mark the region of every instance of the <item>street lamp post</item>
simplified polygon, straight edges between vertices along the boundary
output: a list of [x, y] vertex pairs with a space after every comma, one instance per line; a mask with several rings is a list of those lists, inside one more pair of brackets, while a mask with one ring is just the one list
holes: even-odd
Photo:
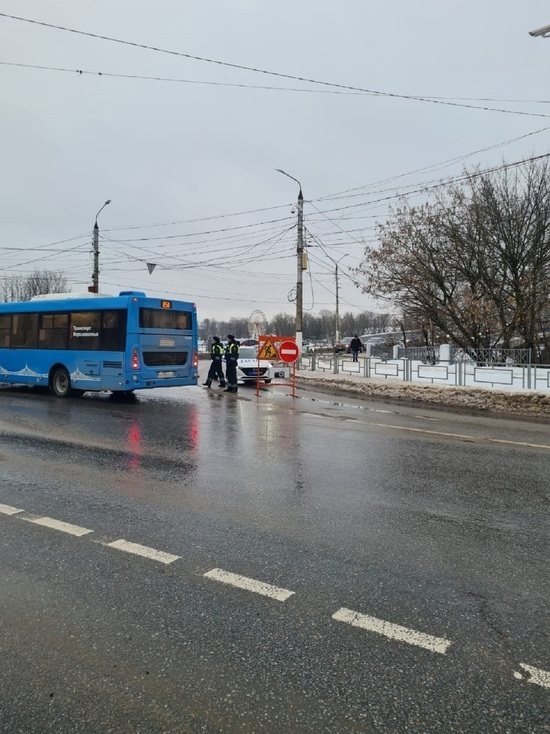
[[304, 245], [303, 204], [303, 196], [301, 182], [281, 169], [276, 170], [299, 184], [299, 190], [297, 204], [297, 271], [296, 294], [296, 317], [295, 322], [296, 338], [296, 342], [301, 353], [302, 346], [303, 326], [303, 280], [304, 260]]
[[97, 293], [99, 292], [99, 234], [98, 219], [99, 215], [104, 208], [111, 203], [111, 200], [106, 200], [102, 207], [99, 210], [96, 215], [93, 231], [93, 250], [94, 264], [92, 280], [92, 285], [89, 289], [90, 292]]

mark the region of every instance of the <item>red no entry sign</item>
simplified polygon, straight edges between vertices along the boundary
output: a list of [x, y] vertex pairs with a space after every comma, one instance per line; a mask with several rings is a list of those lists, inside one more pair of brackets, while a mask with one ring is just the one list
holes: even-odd
[[292, 341], [283, 341], [278, 349], [279, 355], [279, 359], [286, 363], [293, 363], [298, 359], [299, 355], [299, 351], [298, 347], [296, 343]]

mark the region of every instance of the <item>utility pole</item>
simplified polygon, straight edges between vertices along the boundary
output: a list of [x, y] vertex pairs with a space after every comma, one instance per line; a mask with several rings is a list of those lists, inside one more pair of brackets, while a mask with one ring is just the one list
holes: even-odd
[[97, 213], [96, 216], [93, 231], [93, 259], [94, 264], [92, 280], [92, 285], [88, 290], [93, 293], [99, 293], [99, 236], [98, 217], [101, 212], [107, 205], [111, 203], [111, 200], [107, 200]]
[[296, 342], [300, 351], [302, 350], [303, 336], [303, 270], [307, 268], [306, 260], [304, 250], [304, 235], [303, 202], [304, 204], [301, 182], [281, 169], [274, 169], [299, 184], [299, 190], [297, 204], [297, 270], [296, 293], [296, 315], [295, 320]]
[[338, 342], [340, 337], [339, 332], [339, 291], [338, 268], [338, 263], [336, 263], [335, 268], [335, 288], [336, 306], [335, 329], [335, 345], [337, 341]]
[[302, 350], [303, 324], [303, 281], [304, 259], [303, 213], [303, 195], [301, 185], [300, 187], [297, 205], [297, 275], [296, 296], [296, 342], [300, 351]]
[[339, 330], [339, 276], [338, 278], [339, 269], [338, 265], [340, 261], [349, 255], [346, 252], [338, 261], [335, 261], [335, 289], [336, 305], [335, 328], [335, 344], [339, 339], [340, 337]]

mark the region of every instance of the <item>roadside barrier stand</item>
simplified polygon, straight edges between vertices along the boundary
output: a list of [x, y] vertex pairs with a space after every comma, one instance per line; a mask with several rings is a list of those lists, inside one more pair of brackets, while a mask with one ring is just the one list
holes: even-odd
[[[274, 336], [261, 335], [257, 337], [259, 342], [257, 355], [258, 363], [256, 381], [256, 395], [260, 396], [260, 362], [263, 358], [272, 362], [272, 366], [269, 373], [274, 375], [273, 379], [277, 380], [276, 385], [292, 387], [292, 397], [296, 397], [296, 368], [300, 355], [300, 351], [294, 337]], [[286, 378], [290, 376], [290, 382], [279, 382], [275, 375], [279, 369], [273, 366], [273, 361], [280, 365], [279, 371], [284, 372]], [[289, 376], [289, 365], [291, 365], [291, 370]]]

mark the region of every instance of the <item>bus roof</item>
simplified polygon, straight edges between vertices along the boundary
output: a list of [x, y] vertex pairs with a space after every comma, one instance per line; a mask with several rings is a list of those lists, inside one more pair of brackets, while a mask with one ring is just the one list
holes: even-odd
[[68, 292], [66, 293], [53, 293], [37, 295], [29, 299], [32, 301], [55, 300], [81, 299], [90, 298], [108, 298], [115, 297], [110, 294], [103, 294], [88, 292]]
[[149, 297], [143, 291], [121, 291], [119, 295], [90, 293], [90, 292], [79, 293], [75, 292], [51, 294], [44, 294], [27, 301], [20, 301], [0, 302], [0, 313], [35, 312], [61, 312], [67, 310], [72, 311], [121, 308], [126, 309], [132, 300], [137, 301], [151, 308], [162, 308], [161, 303], [170, 304], [169, 309], [175, 304], [193, 309], [197, 308], [194, 303], [187, 301], [177, 301], [170, 298], [166, 299], [155, 296]]

